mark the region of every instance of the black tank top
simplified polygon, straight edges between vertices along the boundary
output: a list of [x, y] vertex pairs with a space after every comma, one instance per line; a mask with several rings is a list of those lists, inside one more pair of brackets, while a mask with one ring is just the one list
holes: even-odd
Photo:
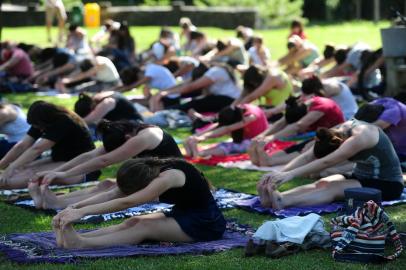
[[186, 175], [184, 187], [176, 188], [172, 188], [163, 193], [159, 197], [159, 201], [164, 203], [173, 204], [178, 208], [183, 209], [196, 209], [206, 208], [210, 203], [214, 201], [209, 185], [203, 174], [196, 168], [190, 164], [185, 161], [176, 160], [170, 162], [162, 168], [161, 167], [161, 172], [172, 169], [176, 169], [181, 171]]
[[159, 145], [155, 148], [151, 150], [145, 150], [138, 154], [137, 157], [157, 157], [161, 158], [168, 157], [176, 157], [183, 158], [182, 154], [177, 144], [171, 135], [170, 135], [164, 131], [163, 132], [163, 136], [162, 140]]
[[111, 121], [126, 120], [142, 120], [142, 118], [140, 114], [139, 114], [134, 106], [126, 97], [119, 93], [115, 93], [112, 95], [105, 98], [112, 98], [115, 100], [116, 104], [114, 109], [112, 110], [107, 114], [106, 114], [104, 118]]

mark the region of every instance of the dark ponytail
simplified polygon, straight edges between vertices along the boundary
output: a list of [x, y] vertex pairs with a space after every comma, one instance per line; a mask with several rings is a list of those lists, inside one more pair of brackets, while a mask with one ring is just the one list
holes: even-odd
[[148, 125], [137, 121], [127, 120], [122, 120], [113, 122], [106, 120], [101, 120], [97, 127], [97, 133], [101, 135], [104, 148], [107, 152], [111, 152], [121, 146], [127, 141], [126, 136], [127, 135], [134, 133], [136, 134], [143, 129], [150, 127], [154, 127], [152, 125]]
[[354, 116], [355, 119], [366, 122], [371, 123], [372, 123], [378, 120], [379, 116], [384, 112], [385, 108], [383, 105], [373, 104], [366, 104], [362, 106], [358, 109], [358, 110]]
[[[234, 107], [228, 106], [220, 111], [219, 113], [218, 120], [219, 126], [225, 126], [234, 124], [243, 120], [244, 109], [243, 109], [239, 107]], [[231, 133], [231, 137], [232, 137], [234, 143], [241, 143], [244, 139], [244, 130], [245, 129], [241, 128], [237, 130], [236, 130]]]
[[298, 121], [307, 114], [307, 108], [305, 104], [301, 103], [298, 102], [299, 98], [300, 97], [296, 97], [290, 96], [285, 102], [286, 106], [285, 115], [285, 119], [288, 124], [290, 124], [294, 123]]
[[251, 65], [245, 72], [243, 77], [244, 83], [244, 92], [249, 93], [253, 92], [256, 89], [261, 85], [268, 75], [269, 71], [265, 68], [257, 65]]
[[312, 76], [304, 80], [303, 81], [301, 90], [303, 94], [308, 95], [314, 94], [314, 95], [322, 97], [325, 97], [325, 94], [323, 90], [323, 86], [322, 82], [318, 76], [314, 75], [312, 75]]
[[93, 109], [94, 105], [94, 102], [91, 96], [86, 93], [80, 93], [76, 102], [74, 106], [74, 109], [75, 113], [76, 113], [83, 118], [90, 114]]
[[[132, 194], [147, 187], [154, 179], [158, 177], [164, 167], [169, 167], [169, 165], [174, 162], [180, 162], [185, 164], [189, 164], [185, 160], [178, 158], [166, 158], [149, 157], [145, 158], [141, 158], [131, 159], [123, 163], [117, 172], [117, 186], [123, 193], [127, 195]], [[209, 188], [212, 188], [211, 184], [206, 180], [202, 173], [202, 177], [207, 181]]]
[[332, 129], [323, 128], [319, 128], [316, 133], [315, 143], [314, 148], [314, 156], [317, 158], [322, 158], [337, 150], [347, 137], [344, 133], [331, 130]]

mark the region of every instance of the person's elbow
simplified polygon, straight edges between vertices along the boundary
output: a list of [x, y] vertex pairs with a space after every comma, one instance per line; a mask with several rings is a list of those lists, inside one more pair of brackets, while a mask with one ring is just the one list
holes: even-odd
[[45, 145], [35, 145], [31, 147], [31, 151], [36, 155], [40, 155], [41, 154], [50, 148], [51, 147], [49, 147]]
[[104, 168], [114, 163], [110, 158], [106, 157], [100, 157], [96, 159], [97, 166], [101, 168]]

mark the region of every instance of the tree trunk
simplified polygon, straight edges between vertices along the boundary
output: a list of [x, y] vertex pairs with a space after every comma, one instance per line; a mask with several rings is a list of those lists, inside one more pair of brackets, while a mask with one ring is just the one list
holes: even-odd
[[362, 0], [355, 0], [356, 17], [357, 20], [361, 20], [362, 12]]
[[374, 0], [374, 22], [377, 23], [379, 22], [380, 18], [380, 0]]

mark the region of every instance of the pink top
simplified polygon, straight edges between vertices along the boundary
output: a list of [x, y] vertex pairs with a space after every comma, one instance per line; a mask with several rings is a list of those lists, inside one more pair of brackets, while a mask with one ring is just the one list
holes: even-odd
[[267, 129], [269, 125], [268, 124], [267, 118], [263, 110], [257, 106], [250, 104], [245, 104], [241, 107], [245, 109], [244, 117], [246, 117], [250, 115], [255, 115], [256, 119], [245, 126], [244, 127], [244, 139], [249, 139], [253, 138], [261, 133]]
[[27, 77], [31, 76], [34, 72], [33, 68], [32, 63], [28, 55], [21, 49], [17, 48], [13, 48], [11, 53], [8, 59], [7, 60], [11, 59], [12, 57], [16, 57], [19, 61], [13, 66], [7, 69], [7, 73], [12, 76]]

